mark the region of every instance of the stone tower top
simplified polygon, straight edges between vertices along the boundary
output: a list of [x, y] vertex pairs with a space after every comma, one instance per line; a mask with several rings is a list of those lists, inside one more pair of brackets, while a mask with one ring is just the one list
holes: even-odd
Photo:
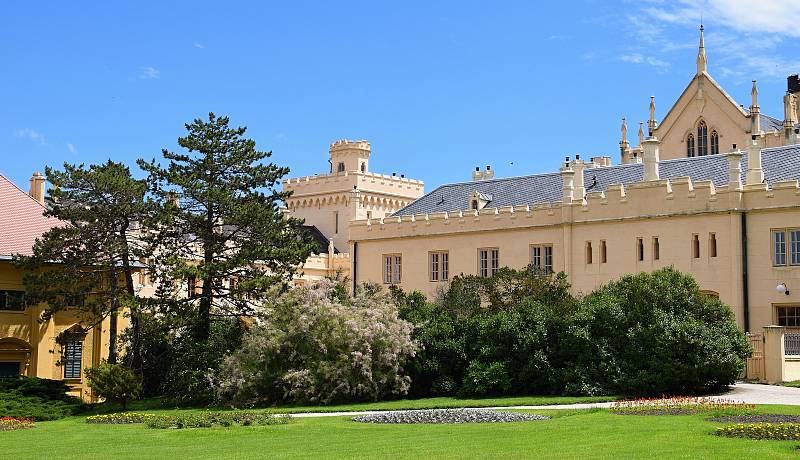
[[355, 171], [364, 173], [368, 172], [368, 162], [371, 152], [371, 145], [366, 140], [349, 141], [351, 140], [342, 139], [330, 144], [330, 151], [331, 173], [351, 172]]

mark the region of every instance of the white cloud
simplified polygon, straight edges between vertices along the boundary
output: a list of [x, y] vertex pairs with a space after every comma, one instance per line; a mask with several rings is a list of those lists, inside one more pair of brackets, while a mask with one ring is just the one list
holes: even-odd
[[75, 153], [77, 150], [73, 143], [66, 143], [66, 146], [68, 150], [72, 153]]
[[631, 54], [625, 54], [620, 57], [621, 61], [636, 64], [645, 64], [651, 66], [655, 68], [661, 72], [665, 71], [669, 69], [671, 65], [669, 62], [656, 58], [652, 56], [644, 56], [638, 53], [633, 53]]
[[139, 79], [156, 79], [160, 78], [160, 71], [152, 66], [147, 66], [142, 69], [139, 75]]
[[47, 143], [45, 137], [40, 133], [30, 128], [22, 128], [15, 131], [16, 137], [24, 138], [28, 139], [41, 145], [46, 145]]
[[204, 49], [205, 47], [201, 42], [195, 41], [193, 44], [194, 47], [200, 49]]
[[[647, 63], [644, 56], [657, 51], [660, 57], [654, 61], [655, 66], [665, 70], [669, 68], [667, 60], [695, 58], [685, 52], [698, 47], [696, 32], [689, 41], [685, 33], [689, 28], [696, 29], [703, 17], [706, 27], [706, 48], [711, 74], [717, 73], [723, 77], [750, 78], [783, 78], [788, 74], [800, 70], [800, 59], [793, 54], [782, 53], [781, 44], [788, 38], [800, 37], [800, 3], [783, 0], [709, 0], [702, 2], [690, 0], [681, 0], [672, 2], [650, 1], [635, 14], [628, 17], [632, 33], [644, 46], [635, 47], [625, 50], [622, 61], [635, 63]], [[640, 62], [634, 62], [629, 58], [638, 55], [643, 57]], [[684, 37], [677, 41], [676, 36]]]

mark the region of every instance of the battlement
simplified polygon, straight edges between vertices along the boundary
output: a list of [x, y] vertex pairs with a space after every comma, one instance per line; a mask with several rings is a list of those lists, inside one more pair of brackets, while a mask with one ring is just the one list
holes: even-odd
[[555, 202], [533, 205], [521, 205], [487, 208], [479, 210], [441, 212], [352, 221], [350, 225], [350, 241], [356, 241], [387, 238], [466, 232], [584, 224], [593, 222], [634, 220], [737, 211], [796, 207], [800, 196], [800, 185], [797, 180], [775, 182], [771, 188], [764, 184], [748, 185], [740, 189], [731, 189], [729, 185], [715, 187], [711, 180], [694, 181], [689, 177], [678, 177], [671, 180], [662, 180], [610, 185], [606, 191], [587, 192], [586, 198], [567, 202]]
[[340, 139], [330, 144], [329, 150], [332, 152], [344, 150], [362, 150], [371, 151], [371, 146], [369, 142], [365, 140], [357, 140], [353, 141], [345, 139]]

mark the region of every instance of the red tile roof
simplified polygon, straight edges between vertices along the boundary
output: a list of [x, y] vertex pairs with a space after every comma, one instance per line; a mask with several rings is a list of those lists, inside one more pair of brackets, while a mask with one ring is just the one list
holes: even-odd
[[51, 228], [59, 224], [60, 220], [43, 216], [45, 208], [25, 192], [4, 176], [0, 175], [0, 256], [8, 256], [18, 253], [28, 255], [32, 254], [32, 248], [36, 239]]

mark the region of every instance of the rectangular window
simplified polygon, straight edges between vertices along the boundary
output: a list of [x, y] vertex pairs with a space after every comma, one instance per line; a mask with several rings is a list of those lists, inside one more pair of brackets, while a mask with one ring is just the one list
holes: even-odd
[[334, 234], [338, 234], [339, 232], [339, 213], [338, 211], [334, 211], [333, 213], [334, 225]]
[[68, 339], [64, 346], [64, 355], [63, 359], [64, 377], [66, 379], [81, 379], [82, 355], [82, 346], [83, 342], [81, 337], [73, 337]]
[[367, 211], [366, 215], [367, 219], [371, 219], [372, 217], [372, 213], [371, 211]]
[[592, 264], [593, 262], [592, 245], [591, 241], [587, 241], [585, 250], [586, 254], [585, 259], [586, 257], [586, 264]]
[[637, 238], [636, 242], [637, 260], [640, 261], [644, 261], [644, 251], [643, 238]]
[[389, 255], [384, 255], [383, 258], [384, 284], [398, 284], [401, 282], [402, 256], [398, 254], [391, 254]]
[[26, 307], [25, 295], [25, 291], [17, 290], [0, 290], [0, 310], [13, 311], [24, 311]]
[[777, 323], [779, 326], [792, 327], [800, 327], [800, 306], [781, 306], [777, 308]]
[[718, 257], [717, 256], [717, 245], [716, 234], [714, 233], [710, 233], [709, 236], [709, 257], [714, 258]]
[[657, 237], [653, 237], [652, 244], [652, 250], [653, 254], [652, 255], [653, 260], [659, 260], [660, 258], [660, 247], [659, 238]]
[[786, 265], [800, 265], [800, 229], [790, 229], [772, 230], [772, 237], [773, 265], [777, 266]]
[[601, 240], [600, 243], [600, 263], [607, 263], [607, 245], [605, 240]]
[[549, 274], [553, 272], [553, 250], [552, 245], [531, 245], [531, 263], [539, 272]]
[[697, 234], [693, 234], [692, 241], [692, 257], [696, 259], [700, 258], [700, 248], [699, 235]]
[[496, 248], [483, 248], [479, 250], [479, 276], [486, 278], [493, 276], [499, 269], [499, 250]]
[[430, 281], [434, 282], [439, 281], [444, 281], [448, 280], [449, 268], [449, 255], [447, 251], [429, 252]]

